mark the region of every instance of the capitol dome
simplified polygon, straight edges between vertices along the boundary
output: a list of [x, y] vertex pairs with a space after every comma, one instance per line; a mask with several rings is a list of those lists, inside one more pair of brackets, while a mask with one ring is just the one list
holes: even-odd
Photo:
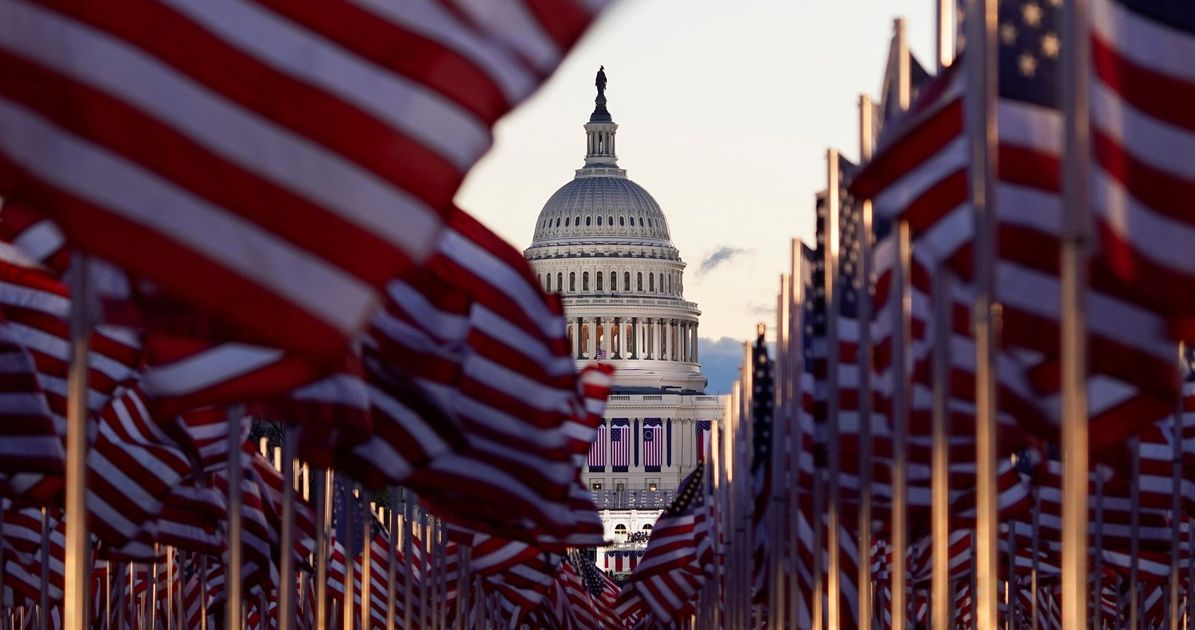
[[612, 363], [617, 367], [615, 389], [690, 392], [703, 392], [707, 382], [698, 363], [697, 334], [699, 311], [696, 304], [683, 299], [683, 273], [685, 265], [671, 239], [668, 222], [658, 202], [643, 187], [627, 178], [627, 171], [618, 166], [615, 140], [618, 127], [606, 107], [605, 74], [599, 71], [594, 111], [584, 126], [586, 134], [585, 164], [548, 199], [538, 217], [531, 245], [523, 252], [546, 291], [561, 294], [577, 363], [600, 361]]

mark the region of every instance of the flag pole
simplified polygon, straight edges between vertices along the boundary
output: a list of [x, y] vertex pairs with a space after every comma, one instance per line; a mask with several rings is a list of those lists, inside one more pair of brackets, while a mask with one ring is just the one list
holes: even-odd
[[789, 281], [782, 273], [779, 279], [779, 289], [777, 297], [775, 337], [776, 358], [774, 374], [773, 423], [771, 454], [771, 498], [768, 517], [770, 538], [768, 608], [771, 627], [782, 628], [786, 626], [786, 607], [785, 548], [788, 540], [784, 526], [786, 519], [786, 502], [791, 499], [788, 485], [784, 483], [786, 456], [789, 428], [785, 390], [788, 360], [786, 339], [789, 295]]
[[283, 436], [281, 471], [283, 476], [282, 493], [282, 526], [280, 540], [278, 607], [279, 629], [290, 630], [295, 626], [295, 567], [294, 563], [295, 517], [295, 486], [294, 463], [297, 447], [298, 430], [292, 425], [288, 425]]
[[826, 419], [827, 423], [826, 445], [827, 468], [829, 473], [826, 536], [828, 554], [827, 573], [827, 602], [826, 619], [830, 630], [838, 630], [841, 626], [842, 613], [840, 606], [841, 583], [839, 521], [841, 517], [839, 395], [839, 353], [838, 322], [840, 311], [838, 288], [838, 267], [840, 232], [839, 224], [840, 208], [839, 156], [836, 149], [827, 149], [827, 182], [823, 234], [824, 278], [826, 313], [827, 383]]
[[388, 564], [387, 577], [386, 623], [386, 630], [396, 630], [396, 610], [397, 548], [402, 536], [399, 531], [400, 523], [400, 517], [398, 513], [399, 504], [398, 495], [400, 489], [396, 486], [390, 486], [388, 494], [388, 516], [389, 536], [387, 546], [387, 560]]
[[1102, 466], [1095, 471], [1096, 496], [1095, 501], [1095, 524], [1093, 558], [1093, 570], [1095, 581], [1095, 595], [1092, 602], [1092, 617], [1094, 630], [1099, 630], [1102, 626], [1102, 604], [1103, 536], [1104, 510], [1104, 488], [1103, 471]]
[[933, 565], [932, 578], [932, 618], [933, 630], [949, 630], [953, 625], [953, 602], [950, 596], [949, 565], [950, 559], [949, 452], [949, 415], [948, 400], [952, 364], [950, 343], [952, 333], [953, 305], [951, 276], [943, 269], [934, 274], [932, 287], [933, 329], [933, 352], [932, 359], [933, 381], [932, 423], [931, 520]]
[[1130, 496], [1130, 547], [1129, 588], [1129, 628], [1139, 628], [1141, 595], [1139, 581], [1140, 523], [1139, 511], [1140, 485], [1140, 440], [1138, 435], [1134, 434], [1129, 440], [1129, 447], [1131, 451]]
[[[908, 383], [910, 376], [910, 355], [912, 247], [908, 223], [901, 221], [898, 226], [898, 247], [894, 286], [898, 300], [897, 326], [893, 334], [893, 411], [892, 415], [893, 449], [891, 524], [892, 551], [891, 596], [891, 630], [904, 630], [907, 624], [906, 561], [908, 540], [907, 505], [907, 436], [911, 398]], [[900, 111], [908, 111], [911, 99], [911, 67], [905, 18], [895, 18], [894, 25], [897, 48], [897, 98]]]
[[331, 469], [321, 468], [316, 471], [317, 500], [315, 521], [317, 529], [316, 543], [315, 614], [316, 630], [328, 630], [329, 625], [328, 594], [328, 566], [330, 552], [330, 535], [332, 473]]
[[[209, 612], [208, 607], [208, 555], [202, 554], [200, 561], [200, 587], [201, 591], [200, 598], [201, 619], [200, 626], [201, 630], [208, 630], [208, 616]], [[118, 595], [119, 597], [120, 584], [118, 579]]]
[[935, 41], [937, 71], [940, 72], [953, 63], [953, 49], [948, 44], [951, 33], [954, 27], [953, 22], [950, 18], [952, 6], [958, 0], [935, 0], [935, 18], [936, 22]]
[[343, 525], [337, 533], [343, 532], [343, 539], [341, 543], [344, 547], [344, 602], [341, 612], [341, 630], [353, 630], [355, 625], [354, 612], [356, 588], [354, 541], [355, 533], [352, 522], [358, 513], [356, 498], [356, 488], [351, 485], [346, 478], [341, 485], [341, 506], [347, 506], [340, 515]]
[[[362, 630], [368, 630], [371, 626], [370, 622], [371, 618], [370, 611], [372, 568], [372, 526], [374, 517], [372, 509], [366, 509], [363, 517], [362, 536], [361, 596], [362, 602], [360, 614], [360, 626]], [[360, 498], [364, 501], [364, 497]]]
[[245, 408], [239, 405], [233, 405], [228, 408], [228, 493], [227, 547], [225, 567], [225, 581], [226, 603], [224, 628], [231, 630], [242, 628], [243, 579], [242, 520], [241, 501], [242, 458], [241, 427]]
[[40, 510], [40, 523], [41, 527], [39, 553], [40, 574], [39, 579], [39, 604], [38, 626], [40, 630], [49, 630], [49, 598], [48, 594], [49, 586], [49, 521], [46, 507], [42, 506]]
[[1182, 522], [1181, 499], [1183, 440], [1183, 388], [1185, 380], [1183, 355], [1185, 350], [1180, 342], [1178, 349], [1178, 366], [1177, 375], [1178, 395], [1172, 417], [1172, 487], [1171, 520], [1171, 543], [1168, 610], [1168, 625], [1170, 630], [1179, 630], [1180, 622], [1179, 596], [1180, 576], [1179, 551], [1180, 547], [1179, 530]]
[[[872, 270], [872, 203], [870, 199], [862, 199], [858, 214], [857, 237], [859, 241], [859, 285], [857, 302], [859, 379], [858, 383], [859, 481], [859, 510], [857, 527], [859, 560], [857, 581], [859, 625], [865, 627], [872, 618], [873, 590], [870, 558], [872, 519], [872, 445], [871, 424], [872, 372], [871, 323], [873, 310], [871, 278]], [[864, 94], [859, 97], [859, 124], [860, 162], [865, 163], [872, 158], [874, 138], [874, 108], [871, 98]]]
[[791, 425], [789, 432], [789, 452], [788, 485], [792, 492], [788, 506], [788, 516], [789, 530], [786, 536], [789, 544], [788, 598], [792, 611], [790, 627], [795, 628], [799, 618], [797, 602], [801, 601], [799, 575], [796, 569], [801, 561], [799, 532], [800, 506], [800, 469], [803, 428], [801, 422], [804, 394], [800, 376], [806, 371], [803, 346], [805, 285], [803, 280], [805, 272], [801, 241], [791, 238], [790, 247], [788, 342], [789, 421]]
[[[995, 277], [996, 231], [993, 177], [996, 161], [996, 122], [994, 109], [997, 91], [996, 46], [997, 0], [968, 0], [967, 19], [967, 52], [965, 57], [968, 67], [967, 114], [972, 156], [970, 163], [971, 202], [975, 213], [976, 290], [974, 317], [976, 352], [976, 441], [977, 488], [976, 559], [977, 583], [975, 598], [975, 613], [978, 628], [997, 628], [998, 588], [998, 545], [996, 415], [996, 342], [998, 323], [996, 314]], [[1064, 624], [1068, 629], [1079, 626]]]
[[904, 630], [907, 625], [906, 578], [908, 534], [907, 511], [907, 439], [910, 392], [908, 387], [909, 373], [911, 306], [911, 248], [910, 229], [906, 221], [898, 223], [897, 262], [895, 266], [893, 286], [898, 304], [897, 324], [892, 336], [893, 407], [892, 418], [893, 461], [891, 476], [891, 542], [892, 546], [891, 589], [891, 630]]
[[89, 577], [89, 532], [86, 512], [88, 431], [87, 404], [88, 382], [88, 348], [95, 315], [93, 308], [94, 297], [91, 284], [88, 258], [76, 252], [73, 256], [70, 278], [71, 304], [69, 325], [71, 338], [70, 357], [67, 380], [67, 414], [65, 498], [64, 506], [65, 532], [63, 626], [66, 630], [82, 630], [87, 624]]
[[1031, 551], [1032, 555], [1031, 578], [1031, 630], [1039, 630], [1039, 574], [1040, 562], [1039, 558], [1040, 540], [1039, 534], [1040, 520], [1040, 490], [1035, 487], [1033, 491], [1032, 522], [1032, 534]]
[[1090, 35], [1088, 31], [1088, 0], [1070, 0], [1063, 3], [1062, 66], [1059, 76], [1063, 78], [1063, 119], [1065, 123], [1065, 145], [1063, 170], [1064, 214], [1061, 268], [1062, 427], [1061, 434], [1063, 468], [1062, 509], [1062, 621], [1065, 628], [1086, 627], [1086, 582], [1088, 495], [1088, 425], [1086, 391], [1086, 324], [1085, 309], [1087, 280], [1086, 271], [1089, 249], [1089, 92]]
[[404, 598], [403, 625], [404, 629], [413, 628], [415, 620], [413, 612], [414, 604], [414, 593], [413, 584], [415, 573], [412, 538], [414, 533], [414, 520], [416, 497], [410, 489], [404, 489], [403, 504], [404, 522], [402, 543], [404, 558], [406, 566], [406, 574], [404, 582]]

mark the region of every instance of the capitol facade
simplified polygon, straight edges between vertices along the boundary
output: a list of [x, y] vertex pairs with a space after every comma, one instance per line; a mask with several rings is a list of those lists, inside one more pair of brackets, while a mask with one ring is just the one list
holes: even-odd
[[594, 111], [585, 125], [586, 149], [584, 166], [546, 202], [537, 220], [531, 245], [523, 252], [545, 290], [562, 296], [572, 350], [579, 366], [598, 360], [616, 367], [615, 386], [583, 474], [592, 491], [613, 546], [598, 551], [598, 565], [617, 573], [627, 573], [633, 566], [659, 513], [670, 503], [681, 480], [694, 466], [710, 429], [724, 414], [721, 397], [705, 394], [707, 381], [700, 368], [698, 345], [699, 308], [684, 298], [684, 263], [670, 236], [668, 222], [656, 200], [617, 164], [616, 124], [607, 108], [605, 71], [599, 70]]

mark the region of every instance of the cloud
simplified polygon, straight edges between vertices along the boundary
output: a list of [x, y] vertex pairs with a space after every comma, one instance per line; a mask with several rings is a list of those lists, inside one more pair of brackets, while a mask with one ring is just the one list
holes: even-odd
[[743, 254], [751, 253], [752, 250], [727, 246], [724, 245], [719, 247], [705, 257], [698, 268], [698, 275], [703, 275], [732, 260], [736, 257]]
[[[729, 337], [714, 338], [700, 337], [699, 342], [700, 360], [702, 371], [708, 380], [706, 391], [710, 394], [730, 394], [732, 383], [739, 378], [744, 349], [743, 344], [746, 339], [736, 339]], [[768, 343], [770, 356], [775, 356], [774, 344]]]
[[770, 316], [774, 317], [776, 308], [775, 304], [763, 303], [750, 303], [747, 308], [747, 312], [752, 315], [759, 316]]

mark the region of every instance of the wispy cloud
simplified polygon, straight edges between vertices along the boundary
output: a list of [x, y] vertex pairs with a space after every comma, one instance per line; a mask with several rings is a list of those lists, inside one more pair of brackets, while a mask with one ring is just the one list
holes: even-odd
[[752, 250], [723, 245], [719, 247], [705, 257], [702, 262], [698, 270], [698, 275], [703, 275], [710, 272], [726, 263], [743, 254], [751, 253]]

